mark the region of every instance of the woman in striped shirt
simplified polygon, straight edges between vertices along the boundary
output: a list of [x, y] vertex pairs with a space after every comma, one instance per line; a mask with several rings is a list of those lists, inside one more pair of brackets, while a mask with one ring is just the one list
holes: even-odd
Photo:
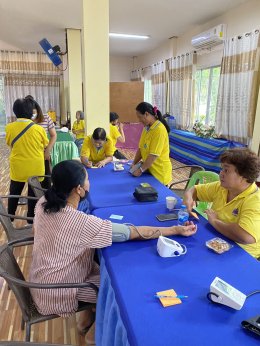
[[[48, 114], [43, 114], [42, 110], [40, 106], [34, 99], [31, 95], [27, 95], [24, 99], [31, 99], [34, 103], [33, 115], [31, 119], [37, 124], [41, 126], [45, 131], [48, 136], [49, 134], [49, 143], [44, 152], [45, 168], [45, 175], [50, 175], [51, 171], [51, 167], [50, 158], [52, 149], [56, 141], [57, 137], [55, 126], [52, 120]], [[48, 179], [44, 179], [41, 184], [43, 188], [49, 188], [50, 186], [50, 182]]]
[[[103, 248], [111, 245], [113, 241], [117, 242], [135, 239], [156, 238], [160, 235], [168, 236], [178, 234], [189, 236], [196, 233], [196, 226], [190, 222], [185, 226], [160, 227], [138, 226], [129, 226], [122, 224], [115, 224], [108, 220], [103, 220], [97, 217], [85, 214], [77, 209], [79, 202], [86, 197], [89, 190], [89, 182], [86, 170], [80, 162], [71, 160], [61, 162], [54, 167], [52, 173], [52, 186], [38, 202], [36, 206], [34, 225], [35, 232], [32, 263], [30, 271], [30, 280], [39, 283], [49, 283], [90, 282], [98, 286], [100, 281], [99, 274], [99, 268], [94, 259], [95, 248]], [[69, 316], [77, 310], [79, 301], [96, 303], [96, 297], [95, 292], [89, 288], [81, 288], [77, 289], [39, 290], [31, 290], [37, 309], [43, 314], [57, 314], [61, 316]], [[78, 329], [83, 329], [93, 323], [93, 311], [85, 311], [81, 315], [78, 325]]]

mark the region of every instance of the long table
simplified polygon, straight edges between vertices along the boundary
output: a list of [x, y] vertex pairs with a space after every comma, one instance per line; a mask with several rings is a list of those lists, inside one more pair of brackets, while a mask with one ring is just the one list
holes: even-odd
[[179, 130], [173, 130], [169, 133], [170, 149], [170, 156], [175, 159], [186, 164], [192, 164], [199, 165], [203, 166], [206, 170], [210, 170], [220, 172], [220, 165], [219, 156], [228, 149], [231, 149], [237, 147], [243, 147], [244, 145], [240, 143], [223, 139], [206, 138], [202, 138], [197, 136], [192, 132], [185, 131]]
[[[93, 169], [93, 168], [87, 170], [89, 176], [90, 184], [89, 201], [92, 209], [114, 206], [132, 205], [136, 204], [142, 206], [165, 201], [166, 196], [172, 196], [173, 192], [148, 173], [144, 173], [139, 177], [134, 177], [129, 172], [130, 165], [126, 164], [124, 165], [125, 171], [114, 171], [112, 162], [104, 166], [106, 167]], [[140, 183], [148, 183], [158, 191], [158, 202], [139, 202], [134, 198], [133, 193], [135, 189]]]
[[[187, 237], [176, 236], [170, 237], [185, 245], [188, 249], [187, 254], [176, 258], [162, 258], [157, 254], [156, 245], [158, 240], [140, 241], [131, 241], [124, 243], [116, 243], [109, 247], [101, 250], [101, 284], [97, 306], [96, 327], [96, 345], [166, 346], [179, 345], [205, 346], [234, 345], [259, 345], [259, 337], [247, 333], [240, 325], [241, 321], [255, 316], [259, 314], [260, 300], [259, 294], [249, 297], [240, 311], [209, 302], [206, 297], [213, 279], [217, 276], [246, 294], [260, 288], [260, 263], [235, 244], [231, 250], [221, 255], [216, 254], [205, 246], [206, 241], [217, 236], [223, 237], [201, 217], [198, 226], [198, 231], [195, 236]], [[177, 222], [160, 222], [155, 218], [156, 214], [165, 213], [165, 203], [159, 203], [146, 206], [137, 205], [103, 208], [94, 210], [93, 214], [104, 219], [110, 218], [111, 214], [124, 216], [121, 221], [110, 219], [115, 222], [139, 225], [170, 226]], [[159, 300], [153, 296], [156, 292], [173, 288], [179, 294], [189, 295], [187, 299], [180, 305], [163, 308]]]

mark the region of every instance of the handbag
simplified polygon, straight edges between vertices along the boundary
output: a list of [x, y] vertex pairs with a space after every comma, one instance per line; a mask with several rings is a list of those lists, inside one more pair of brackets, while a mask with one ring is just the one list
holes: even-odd
[[151, 186], [150, 184], [146, 183], [142, 183], [136, 187], [134, 192], [133, 194], [136, 199], [141, 202], [150, 202], [157, 201], [158, 197], [158, 193], [156, 189]]

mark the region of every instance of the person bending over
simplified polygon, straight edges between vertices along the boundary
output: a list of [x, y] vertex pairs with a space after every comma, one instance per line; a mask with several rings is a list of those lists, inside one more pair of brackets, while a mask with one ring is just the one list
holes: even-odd
[[[52, 173], [52, 179], [53, 185], [37, 203], [34, 224], [34, 240], [32, 262], [30, 270], [30, 280], [39, 283], [52, 283], [91, 282], [99, 287], [100, 281], [99, 266], [94, 261], [95, 248], [103, 248], [109, 246], [114, 242], [120, 242], [137, 239], [149, 239], [156, 238], [160, 235], [167, 236], [175, 235], [190, 236], [196, 233], [197, 227], [191, 222], [187, 222], [186, 226], [157, 227], [143, 226], [138, 227], [119, 224], [77, 211], [78, 203], [87, 196], [90, 186], [86, 169], [80, 162], [73, 160], [61, 162], [54, 167]], [[57, 314], [61, 316], [68, 316], [74, 313], [77, 309], [79, 301], [96, 303], [96, 294], [89, 288], [80, 288], [78, 289], [41, 290], [31, 289], [33, 298], [39, 312], [43, 314]], [[91, 309], [81, 313], [78, 323], [78, 330], [87, 329], [93, 322], [93, 314]]]
[[170, 130], [168, 125], [160, 112], [157, 108], [146, 102], [141, 102], [136, 108], [136, 113], [139, 120], [144, 126], [139, 143], [139, 148], [136, 153], [133, 163], [132, 168], [139, 162], [138, 168], [134, 170], [132, 174], [135, 176], [140, 176], [143, 172], [147, 170], [158, 180], [165, 185], [168, 185], [172, 179], [172, 167], [169, 155], [169, 138], [168, 133]]
[[104, 166], [113, 160], [113, 146], [111, 138], [106, 135], [106, 131], [102, 128], [96, 128], [93, 133], [93, 134], [86, 137], [84, 139], [81, 151], [81, 161], [87, 168], [91, 168], [93, 166], [100, 168]]
[[116, 147], [117, 140], [118, 141], [122, 143], [125, 143], [125, 136], [124, 132], [123, 125], [120, 121], [119, 123], [119, 118], [118, 114], [114, 112], [110, 112], [110, 136], [112, 140], [113, 144], [113, 148], [114, 152], [113, 156], [118, 159], [126, 159], [126, 158]]
[[256, 258], [260, 258], [260, 192], [255, 182], [260, 172], [260, 161], [258, 156], [253, 152], [246, 148], [236, 148], [227, 151], [220, 156], [221, 168], [220, 177], [220, 181], [206, 184], [202, 184], [196, 185], [188, 190], [184, 196], [184, 203], [187, 207], [187, 209], [190, 213], [196, 201], [203, 201], [212, 202], [212, 208], [205, 211], [208, 217], [209, 223], [219, 232], [228, 238], [236, 242], [246, 251]]

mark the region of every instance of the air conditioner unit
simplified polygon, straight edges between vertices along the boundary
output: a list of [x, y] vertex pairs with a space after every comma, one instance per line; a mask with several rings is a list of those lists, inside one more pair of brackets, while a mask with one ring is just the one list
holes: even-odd
[[199, 34], [193, 37], [192, 38], [191, 43], [193, 47], [197, 49], [208, 48], [221, 44], [223, 41], [225, 36], [226, 26], [225, 24], [221, 24], [219, 25]]

